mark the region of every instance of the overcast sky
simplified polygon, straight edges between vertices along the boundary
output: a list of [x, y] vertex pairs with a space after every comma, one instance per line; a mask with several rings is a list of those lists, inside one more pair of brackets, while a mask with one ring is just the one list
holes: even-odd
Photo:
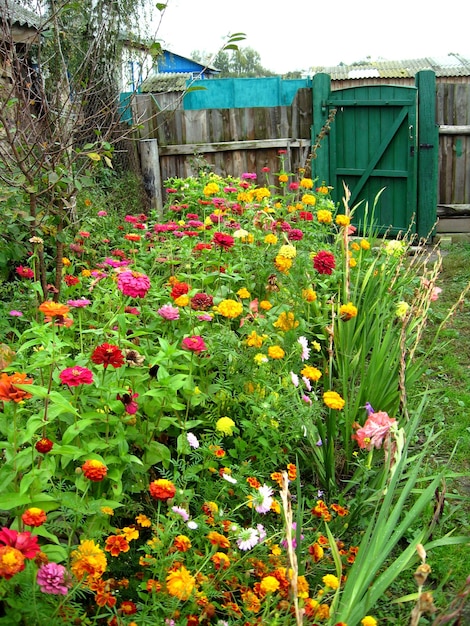
[[[369, 0], [336, 0], [332, 2], [311, 0], [166, 0], [167, 5], [159, 29], [153, 28], [153, 35], [166, 48], [183, 56], [189, 56], [196, 50], [213, 54], [220, 50], [228, 33], [245, 32], [246, 38], [239, 46], [252, 48], [259, 53], [263, 67], [280, 74], [297, 70], [307, 71], [314, 65], [336, 65], [342, 62], [349, 64], [369, 57], [373, 60], [400, 60], [430, 56], [445, 57], [450, 53], [457, 53], [470, 59], [470, 0], [447, 0], [443, 2], [423, 2], [419, 0], [395, 0], [385, 3]], [[157, 24], [159, 13], [155, 8], [153, 24]]]

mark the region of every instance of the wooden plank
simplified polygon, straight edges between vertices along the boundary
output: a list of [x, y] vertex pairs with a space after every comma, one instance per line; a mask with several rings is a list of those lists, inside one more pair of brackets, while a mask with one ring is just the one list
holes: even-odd
[[439, 125], [439, 134], [446, 135], [470, 135], [470, 125]]
[[160, 146], [160, 155], [165, 156], [194, 154], [194, 152], [205, 153], [212, 153], [222, 151], [247, 150], [257, 150], [275, 148], [284, 149], [288, 144], [292, 147], [305, 147], [310, 145], [310, 140], [306, 139], [296, 139], [282, 138], [275, 139], [248, 141], [222, 142], [216, 143], [201, 143]]

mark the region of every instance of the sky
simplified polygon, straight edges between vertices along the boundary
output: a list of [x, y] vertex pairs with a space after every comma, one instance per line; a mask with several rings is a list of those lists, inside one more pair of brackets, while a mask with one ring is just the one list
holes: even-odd
[[470, 59], [470, 2], [466, 0], [447, 0], [438, 3], [422, 2], [418, 0], [393, 0], [385, 4], [370, 0], [336, 0], [329, 2], [308, 0], [166, 0], [167, 7], [159, 24], [160, 12], [153, 8], [151, 34], [164, 48], [188, 58], [196, 50], [214, 55], [222, 48], [229, 34], [244, 32], [246, 39], [238, 43], [239, 47], [249, 47], [260, 53], [262, 66], [278, 74], [299, 70], [308, 74], [311, 67], [337, 65], [342, 62], [348, 64], [364, 60], [401, 60], [428, 57], [446, 57], [450, 53], [456, 53]]

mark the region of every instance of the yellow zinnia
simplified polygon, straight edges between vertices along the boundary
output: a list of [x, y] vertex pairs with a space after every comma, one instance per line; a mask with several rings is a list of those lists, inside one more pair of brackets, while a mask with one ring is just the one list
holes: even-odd
[[284, 245], [279, 249], [278, 254], [290, 259], [295, 258], [297, 254], [297, 251], [295, 247], [291, 245]]
[[286, 274], [288, 271], [292, 266], [292, 259], [288, 258], [285, 257], [281, 255], [277, 255], [275, 259], [275, 264], [277, 270]]
[[341, 305], [339, 313], [341, 318], [343, 321], [347, 321], [351, 319], [352, 318], [357, 316], [358, 310], [350, 301], [349, 303]]
[[310, 194], [304, 194], [301, 199], [302, 203], [306, 205], [314, 206], [316, 203], [316, 199], [314, 195]]
[[332, 215], [331, 211], [324, 209], [322, 209], [317, 212], [317, 218], [319, 223], [323, 223], [328, 224], [332, 222]]
[[331, 574], [326, 574], [328, 575], [323, 576], [322, 580], [325, 586], [329, 587], [331, 589], [336, 590], [339, 586], [339, 580], [336, 576]]
[[266, 243], [272, 245], [276, 244], [278, 240], [277, 236], [273, 234], [269, 234], [265, 236], [264, 241]]
[[300, 182], [300, 186], [305, 189], [312, 189], [313, 187], [313, 180], [309, 178], [302, 178]]
[[365, 616], [361, 621], [361, 625], [364, 626], [377, 626], [377, 621], [374, 617], [370, 616]]

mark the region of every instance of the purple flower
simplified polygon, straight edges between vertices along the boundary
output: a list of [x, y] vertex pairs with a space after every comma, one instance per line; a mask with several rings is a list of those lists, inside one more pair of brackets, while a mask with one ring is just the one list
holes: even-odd
[[9, 313], [9, 315], [15, 317], [19, 317], [23, 316], [23, 313], [21, 311], [15, 310], [11, 310]]
[[171, 321], [179, 319], [179, 309], [176, 307], [174, 307], [170, 304], [166, 304], [156, 311], [163, 319]]
[[373, 408], [369, 402], [366, 402], [365, 407], [364, 407], [366, 410], [368, 416], [375, 413], [374, 409]]
[[66, 568], [58, 563], [50, 562], [40, 567], [37, 573], [37, 582], [40, 587], [41, 592], [49, 594], [62, 595], [66, 595], [68, 592], [68, 585]]
[[85, 298], [80, 298], [82, 299], [73, 300], [69, 300], [67, 301], [67, 305], [73, 308], [83, 308], [91, 304], [91, 301]]

